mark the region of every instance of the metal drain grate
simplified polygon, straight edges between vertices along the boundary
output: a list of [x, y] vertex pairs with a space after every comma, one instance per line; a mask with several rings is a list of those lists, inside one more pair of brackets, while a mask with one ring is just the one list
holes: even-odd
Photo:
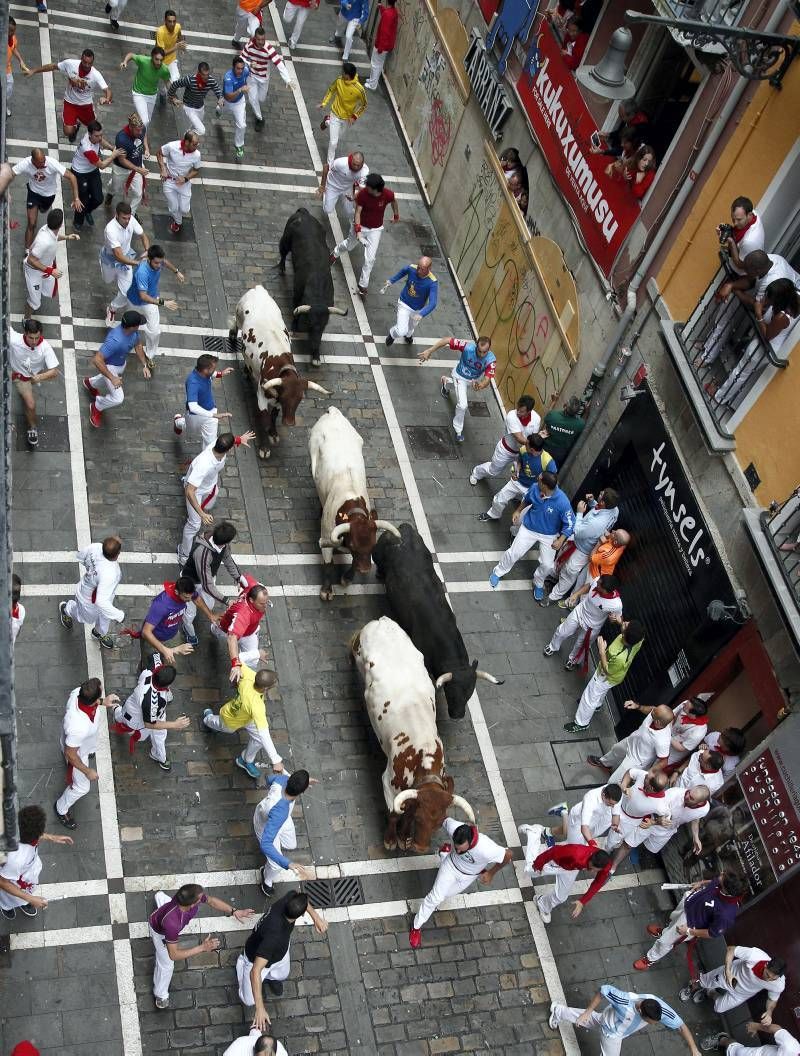
[[468, 409], [470, 416], [484, 418], [489, 418], [491, 413], [488, 406], [485, 402], [475, 401], [468, 401]]
[[222, 353], [228, 351], [229, 343], [228, 339], [220, 336], [206, 335], [202, 335], [202, 346], [204, 351]]
[[357, 877], [345, 877], [341, 878], [309, 881], [304, 884], [304, 889], [312, 906], [316, 909], [336, 908], [364, 903], [364, 897], [361, 882]]

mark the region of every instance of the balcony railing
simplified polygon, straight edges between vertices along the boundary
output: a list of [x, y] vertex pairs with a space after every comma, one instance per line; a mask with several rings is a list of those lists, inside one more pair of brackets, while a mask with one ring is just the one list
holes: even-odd
[[780, 504], [772, 503], [768, 511], [763, 511], [760, 518], [763, 529], [773, 555], [780, 568], [786, 586], [794, 598], [796, 604], [800, 609], [800, 487], [798, 487], [787, 500]]
[[705, 22], [711, 25], [733, 26], [737, 24], [746, 4], [746, 0], [693, 0], [655, 0], [654, 6], [658, 12], [664, 16]]
[[724, 272], [715, 277], [687, 322], [675, 325], [675, 332], [701, 396], [721, 435], [733, 439], [728, 423], [756, 384], [766, 367], [786, 368], [788, 361], [777, 356], [759, 328], [752, 310], [733, 295], [721, 305], [713, 295], [725, 277]]

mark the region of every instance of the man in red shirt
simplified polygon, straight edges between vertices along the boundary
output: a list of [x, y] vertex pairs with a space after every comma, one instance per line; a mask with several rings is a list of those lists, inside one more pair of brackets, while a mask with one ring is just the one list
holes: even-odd
[[543, 827], [539, 825], [521, 825], [518, 830], [528, 838], [525, 852], [526, 864], [525, 871], [530, 874], [534, 872], [555, 873], [555, 889], [551, 894], [536, 897], [537, 908], [543, 923], [549, 923], [553, 909], [566, 901], [581, 870], [587, 870], [593, 877], [590, 887], [573, 905], [571, 916], [574, 920], [580, 915], [584, 908], [606, 883], [610, 875], [612, 861], [611, 856], [592, 841], [585, 845], [561, 843], [542, 851], [541, 846]]
[[364, 86], [371, 90], [376, 90], [387, 56], [395, 47], [397, 35], [399, 17], [395, 8], [396, 0], [385, 0], [385, 4], [379, 4], [379, 21], [372, 54], [370, 75]]
[[394, 192], [386, 187], [382, 176], [371, 172], [366, 178], [365, 185], [355, 196], [355, 215], [346, 239], [336, 246], [330, 258], [331, 264], [338, 260], [342, 252], [352, 250], [359, 241], [364, 245], [364, 260], [358, 284], [358, 292], [362, 297], [366, 295], [370, 276], [374, 265], [381, 236], [383, 232], [383, 220], [385, 210], [390, 204], [393, 212], [392, 223], [399, 223], [400, 217]]
[[230, 682], [238, 683], [241, 673], [241, 664], [253, 666], [260, 660], [267, 660], [267, 651], [259, 649], [258, 642], [259, 625], [269, 604], [268, 590], [249, 575], [245, 575], [248, 586], [228, 608], [219, 621], [219, 627], [212, 626], [212, 633], [227, 640], [231, 667], [230, 674]]

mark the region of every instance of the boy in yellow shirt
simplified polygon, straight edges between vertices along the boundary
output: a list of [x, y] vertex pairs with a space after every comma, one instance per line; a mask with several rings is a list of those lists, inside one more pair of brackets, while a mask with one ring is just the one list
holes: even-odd
[[326, 166], [330, 167], [336, 156], [336, 149], [343, 131], [363, 114], [367, 106], [367, 98], [365, 90], [358, 77], [355, 64], [345, 61], [342, 67], [342, 73], [329, 87], [318, 108], [324, 109], [332, 99], [331, 112], [323, 120], [320, 127], [323, 132], [327, 126], [329, 133], [329, 143]]
[[256, 781], [260, 780], [261, 772], [254, 762], [260, 750], [264, 749], [276, 773], [283, 773], [284, 767], [271, 738], [266, 712], [266, 694], [269, 688], [277, 684], [277, 677], [274, 672], [263, 670], [256, 671], [245, 664], [241, 664], [237, 695], [225, 703], [216, 716], [210, 708], [205, 709], [202, 718], [205, 727], [216, 732], [231, 733], [243, 728], [248, 732], [249, 740], [244, 752], [235, 758], [235, 763]]
[[[169, 71], [171, 84], [181, 77], [177, 54], [186, 50], [187, 44], [183, 38], [181, 25], [177, 20], [176, 12], [169, 8], [164, 15], [164, 22], [154, 31], [155, 43], [165, 51], [164, 65]], [[159, 96], [166, 99], [166, 87], [159, 84]]]

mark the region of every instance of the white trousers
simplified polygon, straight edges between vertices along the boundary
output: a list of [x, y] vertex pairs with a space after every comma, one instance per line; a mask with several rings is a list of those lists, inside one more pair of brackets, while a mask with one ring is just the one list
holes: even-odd
[[414, 918], [413, 925], [414, 929], [420, 929], [445, 899], [453, 895], [463, 892], [477, 879], [477, 875], [470, 875], [459, 872], [451, 863], [449, 857], [445, 856], [440, 864], [436, 879], [432, 888], [420, 905]]
[[494, 570], [494, 574], [501, 577], [507, 574], [515, 564], [531, 550], [535, 544], [539, 543], [538, 558], [538, 564], [533, 577], [533, 587], [541, 587], [553, 566], [555, 558], [555, 552], [552, 547], [554, 536], [530, 531], [524, 524], [520, 523], [518, 527], [518, 531], [509, 548], [502, 556]]
[[260, 24], [258, 18], [254, 15], [237, 6], [235, 16], [235, 24], [233, 32], [233, 39], [237, 41], [248, 41], [253, 35]]
[[457, 369], [455, 366], [451, 372], [451, 377], [447, 380], [446, 384], [452, 383], [454, 387], [456, 399], [456, 408], [452, 422], [453, 428], [457, 435], [462, 435], [464, 422], [468, 404], [468, 393], [470, 382], [457, 373]]
[[6, 79], [6, 108], [10, 113], [11, 105], [11, 100], [13, 95], [14, 85], [14, 79], [13, 74], [7, 72]]
[[323, 211], [328, 215], [333, 213], [339, 200], [343, 201], [343, 207], [348, 220], [352, 221], [354, 215], [355, 207], [352, 198], [352, 192], [334, 190], [328, 181], [323, 196]]
[[269, 86], [269, 78], [262, 79], [251, 74], [247, 86], [247, 97], [251, 107], [255, 115], [258, 120], [263, 120], [263, 116], [261, 106], [266, 100]]
[[[73, 805], [86, 795], [90, 791], [91, 783], [88, 777], [82, 772], [68, 764], [68, 773], [70, 781], [55, 804], [57, 812], [62, 815], [67, 813]], [[89, 767], [89, 755], [78, 749], [78, 755], [83, 765]]]
[[377, 49], [373, 49], [371, 60], [371, 66], [370, 75], [364, 86], [373, 90], [377, 89], [380, 78], [389, 52], [378, 52]]
[[[251, 981], [251, 972], [253, 965], [242, 951], [236, 962], [236, 973], [239, 986], [239, 998], [243, 1005], [251, 1007], [255, 1004]], [[261, 975], [261, 980], [282, 981], [286, 979], [290, 972], [290, 948], [281, 961], [262, 970]]]
[[[566, 618], [556, 627], [549, 644], [550, 649], [558, 651], [564, 642], [577, 635], [570, 651], [569, 660], [573, 662], [577, 660], [578, 654], [583, 652], [586, 630], [579, 621], [576, 609], [573, 609]], [[601, 628], [594, 628], [589, 631], [590, 638], [589, 643], [589, 649], [599, 635]], [[616, 779], [609, 778], [609, 782]]]
[[132, 277], [132, 267], [111, 265], [106, 261], [101, 253], [99, 258], [102, 277], [106, 284], [116, 283], [117, 291], [110, 303], [111, 307], [116, 310], [125, 308], [127, 304], [127, 293], [130, 288]]
[[340, 12], [337, 16], [337, 21], [334, 35], [340, 40], [344, 32], [345, 42], [342, 55], [342, 61], [348, 61], [353, 42], [354, 35], [359, 30], [360, 24], [359, 19], [355, 19], [347, 20]]
[[109, 5], [111, 8], [110, 14], [117, 19], [123, 12], [127, 6], [129, 0], [109, 0]]
[[[593, 1010], [587, 1029], [599, 1031], [601, 1041], [601, 1056], [619, 1056], [623, 1040], [623, 1036], [607, 1036], [602, 1032], [603, 1018], [599, 1012]], [[570, 1007], [562, 1004], [553, 1004], [552, 1009], [553, 1018], [556, 1023], [566, 1022], [575, 1024], [585, 1010], [581, 1008]]]
[[601, 757], [601, 762], [613, 771], [608, 779], [608, 783], [619, 783], [626, 772], [632, 767], [648, 770], [655, 761], [655, 752], [647, 766], [637, 758], [632, 756], [628, 753], [628, 738], [624, 738]]
[[[287, 851], [295, 850], [297, 846], [296, 832], [293, 819], [290, 815], [279, 830], [272, 846], [280, 853]], [[269, 858], [266, 858], [262, 869], [262, 877], [265, 884], [270, 885], [280, 880], [284, 871]]]
[[357, 237], [352, 222], [347, 237], [335, 247], [334, 252], [337, 258], [345, 251], [351, 251], [360, 242], [364, 249], [364, 259], [358, 283], [360, 287], [364, 288], [368, 287], [370, 277], [375, 261], [383, 230], [383, 226], [376, 228], [362, 228], [360, 233]]
[[491, 460], [475, 466], [472, 470], [471, 475], [478, 480], [488, 477], [497, 477], [503, 475], [508, 466], [516, 460], [517, 453], [508, 451], [502, 440], [497, 443], [492, 455]]
[[161, 331], [159, 306], [151, 304], [131, 305], [131, 307], [136, 311], [142, 314], [146, 320], [143, 328], [145, 340], [145, 350], [147, 358], [153, 358], [158, 354]]
[[[267, 740], [261, 733], [255, 723], [249, 723], [242, 728], [248, 733], [248, 743], [242, 754], [246, 762], [253, 763], [262, 749], [269, 755]], [[239, 730], [229, 728], [217, 713], [204, 717], [204, 723], [206, 727], [216, 732], [227, 734], [235, 734]], [[296, 836], [293, 843], [281, 840], [282, 845], [290, 849], [296, 849]], [[283, 829], [292, 821], [288, 819], [280, 831], [279, 836], [283, 833]], [[294, 834], [294, 826], [291, 822], [291, 833]], [[272, 864], [268, 861], [268, 865]]]
[[338, 117], [331, 113], [328, 116], [328, 123], [329, 143], [327, 155], [327, 164], [330, 166], [335, 159], [337, 147], [342, 136], [349, 126], [349, 122]]
[[716, 995], [713, 1005], [715, 1012], [722, 1014], [740, 1006], [761, 991], [750, 988], [742, 988], [734, 989], [729, 985], [725, 976], [724, 964], [710, 972], [700, 974], [699, 979], [701, 986], [709, 991], [720, 990], [725, 991], [721, 994]]
[[192, 185], [190, 180], [178, 186], [172, 178], [168, 178], [162, 185], [169, 212], [172, 218], [177, 224], [181, 224], [184, 217], [189, 215], [191, 204]]
[[417, 310], [412, 308], [400, 299], [398, 299], [396, 321], [395, 325], [391, 327], [389, 333], [395, 339], [410, 337], [413, 335], [415, 329], [414, 316]]
[[548, 596], [551, 601], [558, 601], [568, 594], [581, 571], [585, 569], [589, 561], [589, 555], [583, 553], [576, 548], [569, 558], [562, 564], [557, 583]]
[[[155, 960], [153, 980], [153, 996], [162, 1000], [168, 998], [169, 992], [169, 987], [174, 971], [174, 964], [169, 955], [164, 937], [153, 930], [152, 926], [148, 925], [150, 936], [153, 942], [155, 953]], [[157, 891], [154, 896], [156, 907], [160, 907], [169, 901], [169, 897], [162, 891]]]
[[603, 704], [606, 694], [612, 686], [602, 674], [602, 670], [598, 667], [586, 685], [582, 694], [574, 720], [577, 725], [584, 726], [589, 725], [595, 713]]
[[107, 634], [111, 620], [103, 614], [95, 604], [86, 601], [80, 594], [76, 594], [75, 598], [66, 603], [66, 612], [72, 619], [97, 629], [100, 634]]
[[685, 938], [678, 933], [677, 928], [686, 925], [687, 921], [685, 910], [686, 895], [685, 894], [671, 914], [668, 925], [664, 929], [661, 935], [647, 952], [646, 957], [652, 963], [661, 959], [671, 951], [675, 944], [683, 942]]
[[157, 93], [151, 95], [136, 92], [132, 92], [134, 107], [146, 129], [150, 126], [157, 99]]
[[[182, 627], [184, 632], [191, 637], [195, 634], [194, 624], [197, 612], [197, 607], [194, 601], [189, 601], [186, 606], [182, 619]], [[215, 604], [215, 599], [203, 590], [198, 588], [199, 595], [207, 605], [209, 609], [213, 611]]]
[[187, 440], [195, 441], [200, 440], [203, 448], [215, 443], [218, 436], [219, 420], [216, 416], [199, 415], [187, 411], [177, 419], [178, 426], [183, 429]]
[[228, 101], [225, 102], [224, 111], [227, 110], [232, 114], [235, 126], [234, 133], [234, 143], [237, 148], [244, 146], [246, 129], [246, 115], [247, 95], [242, 95], [237, 101], [232, 103]]
[[[202, 524], [200, 516], [191, 504], [186, 500], [187, 519], [184, 526], [181, 543], [178, 552], [181, 564], [185, 563], [188, 559], [194, 539]], [[197, 502], [206, 512], [212, 509], [216, 503], [218, 496], [218, 488], [216, 485], [211, 492], [196, 491]]]
[[[97, 396], [94, 401], [98, 411], [102, 412], [122, 404], [124, 400], [124, 391], [122, 387], [115, 388], [105, 375], [98, 374], [90, 378], [90, 384], [101, 392], [106, 391], [106, 395]], [[125, 370], [125, 366], [118, 367], [107, 364], [106, 369], [115, 376], [121, 377]]]
[[27, 288], [26, 300], [29, 307], [35, 312], [40, 308], [42, 297], [53, 297], [57, 280], [51, 275], [46, 275], [39, 270], [24, 265], [23, 269]]
[[205, 135], [206, 129], [204, 122], [204, 111], [205, 107], [195, 108], [183, 104], [183, 111], [186, 118], [193, 129], [200, 135]]
[[[151, 740], [151, 756], [161, 762], [166, 761], [166, 750], [167, 730], [156, 730], [141, 726], [139, 730], [139, 744]], [[114, 711], [114, 721], [130, 726], [129, 722], [124, 715], [124, 705], [118, 705]], [[138, 728], [131, 725], [131, 729]]]
[[515, 480], [509, 480], [509, 482], [495, 494], [492, 504], [488, 512], [488, 516], [492, 519], [499, 519], [507, 505], [516, 498], [520, 498], [524, 496], [528, 490], [528, 486], [521, 484]]
[[[258, 629], [253, 634], [241, 637], [239, 640], [239, 658], [241, 663], [250, 665], [256, 663], [260, 658], [260, 653], [258, 641]], [[213, 624], [210, 627], [211, 632], [214, 636], [227, 641], [227, 634], [217, 626]]]
[[290, 24], [294, 23], [294, 27], [289, 40], [290, 47], [296, 47], [301, 35], [304, 26], [310, 10], [309, 8], [291, 3], [291, 0], [287, 0], [282, 16], [285, 23]]
[[[143, 198], [144, 188], [144, 177], [139, 173], [131, 173], [131, 171], [112, 164], [111, 169], [111, 175], [110, 192], [115, 199], [128, 201], [134, 216]], [[132, 176], [130, 186], [126, 189], [127, 178]]]
[[[557, 906], [567, 901], [577, 878], [579, 871], [567, 871], [559, 867], [554, 862], [548, 862], [539, 875], [552, 875], [555, 882], [555, 890], [541, 897], [541, 905], [544, 912], [549, 913]], [[545, 848], [540, 839], [536, 839], [532, 833], [528, 831], [525, 850], [525, 872], [529, 875], [534, 875], [533, 862]], [[585, 843], [582, 838], [576, 842]]]

